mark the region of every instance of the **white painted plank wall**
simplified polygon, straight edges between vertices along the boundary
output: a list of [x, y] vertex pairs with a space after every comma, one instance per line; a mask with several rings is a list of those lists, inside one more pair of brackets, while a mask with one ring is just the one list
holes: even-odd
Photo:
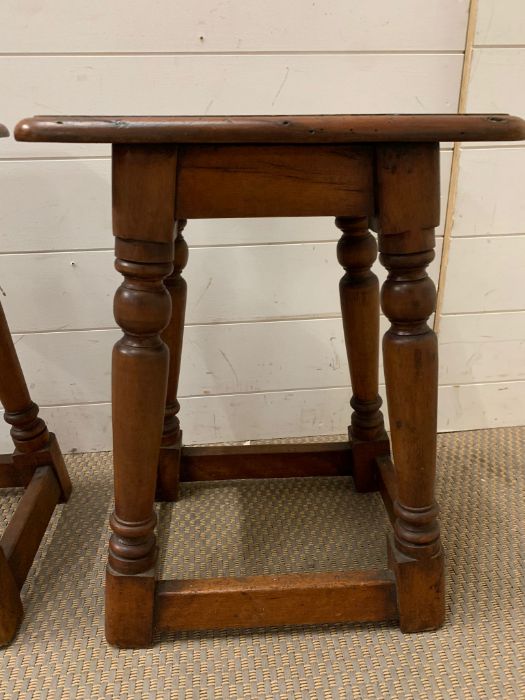
[[[180, 395], [185, 397], [287, 390], [345, 388], [348, 383], [348, 370], [340, 318], [202, 325], [187, 326], [182, 364], [185, 370], [181, 376]], [[46, 333], [15, 334], [15, 341], [21, 361], [28, 367], [27, 377], [38, 401], [44, 404], [91, 403], [108, 402], [110, 397], [110, 361], [111, 347], [120, 336], [118, 329], [90, 331], [65, 331]], [[489, 314], [490, 320], [484, 329], [480, 324], [481, 315], [447, 316], [441, 331], [440, 376], [442, 385], [471, 384], [493, 381], [500, 382], [509, 379], [508, 367], [517, 363], [524, 350], [525, 314]], [[525, 380], [525, 366], [521, 363], [517, 377]], [[387, 322], [383, 318], [382, 331], [386, 330]], [[246, 345], [252, 350], [249, 356], [245, 351]]]
[[[448, 374], [460, 385], [469, 384], [458, 405], [479, 417], [479, 426], [504, 424], [521, 426], [525, 421], [525, 145], [521, 142], [509, 144], [465, 144], [461, 150], [457, 194], [440, 335], [442, 360], [441, 381]], [[472, 70], [468, 87], [467, 112], [507, 112], [525, 116], [525, 4], [520, 0], [480, 0], [473, 52]], [[446, 411], [451, 425], [460, 428], [463, 419], [451, 403], [441, 404], [441, 412]], [[477, 395], [472, 392], [472, 386], [478, 387]]]
[[479, 0], [479, 4], [475, 40], [476, 46], [489, 47], [502, 46], [507, 47], [515, 45], [525, 46], [525, 14], [522, 0]]
[[296, 0], [283, 4], [277, 0], [245, 0], [241, 4], [235, 0], [202, 0], [198, 3], [157, 0], [148, 3], [125, 0], [92, 0], [88, 3], [72, 3], [68, 0], [46, 0], [45, 5], [27, 1], [16, 3], [12, 1], [0, 4], [0, 44], [5, 52], [16, 54], [133, 53], [245, 53], [334, 52], [451, 51], [463, 51], [469, 0], [426, 0], [423, 12], [420, 0], [397, 0], [395, 4], [381, 0], [325, 0], [321, 3]]
[[[468, 0], [402, 0], [394, 5], [383, 0], [333, 0], [323, 3], [230, 2], [174, 3], [162, 0], [151, 3], [76, 3], [53, 0], [40, 7], [26, 2], [0, 4], [0, 76], [4, 105], [0, 119], [11, 126], [21, 117], [36, 113], [219, 113], [456, 112], [468, 10]], [[280, 219], [190, 223], [186, 233], [190, 244], [188, 321], [181, 387], [185, 440], [193, 442], [336, 433], [346, 430], [349, 393], [337, 295], [336, 231], [330, 219]], [[116, 336], [110, 303], [118, 279], [112, 268], [108, 147], [65, 144], [18, 144], [11, 139], [0, 142], [0, 284], [8, 296], [2, 297], [33, 394], [66, 450], [110, 449], [109, 349]], [[440, 430], [456, 430], [515, 422], [512, 405], [525, 396], [523, 375], [513, 374], [521, 347], [524, 315], [513, 313], [458, 315], [454, 305], [460, 291], [447, 298], [441, 333]], [[490, 238], [509, 233], [506, 206], [497, 209]], [[447, 193], [451, 153], [442, 151], [442, 188]], [[469, 233], [469, 208], [462, 197], [465, 241], [484, 233]], [[431, 274], [437, 277], [441, 240]], [[482, 244], [477, 255], [481, 263], [486, 255]], [[9, 448], [5, 429], [0, 448]], [[510, 275], [500, 256], [500, 273]], [[483, 339], [477, 321], [485, 323]], [[478, 187], [488, 186], [480, 174]], [[506, 289], [519, 283], [513, 276]], [[470, 152], [485, 162], [478, 149]]]
[[[295, 436], [299, 437], [345, 433], [350, 411], [348, 405], [349, 393], [347, 388], [335, 388], [281, 392], [272, 392], [181, 398], [181, 414], [184, 419], [184, 442], [195, 442], [196, 435], [201, 442], [239, 441]], [[525, 395], [525, 382], [508, 382], [439, 387], [439, 431], [458, 431], [513, 425], [515, 418], [513, 406], [522, 402]], [[68, 451], [95, 451], [111, 449], [110, 403], [43, 407], [42, 414], [52, 427], [60, 427], [60, 444]], [[379, 393], [385, 394], [382, 386]]]

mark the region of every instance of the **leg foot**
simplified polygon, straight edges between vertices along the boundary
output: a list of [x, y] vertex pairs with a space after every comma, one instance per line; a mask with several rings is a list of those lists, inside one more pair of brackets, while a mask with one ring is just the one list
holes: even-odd
[[69, 498], [72, 491], [72, 487], [68, 472], [56, 437], [53, 433], [49, 433], [47, 442], [42, 448], [31, 452], [22, 452], [15, 450], [13, 454], [13, 460], [15, 467], [22, 469], [30, 467], [35, 469], [40, 466], [51, 466], [53, 469], [61, 490], [61, 495], [60, 502], [66, 502]]
[[437, 629], [442, 626], [445, 618], [444, 569], [444, 558], [442, 548], [430, 558], [422, 559], [413, 559], [397, 550], [393, 538], [388, 537], [388, 559], [389, 567], [395, 575], [399, 615], [399, 622], [401, 631], [407, 633], [419, 632]]
[[134, 576], [119, 575], [109, 565], [106, 570], [106, 589], [105, 632], [107, 641], [112, 645], [123, 648], [143, 648], [151, 645], [153, 638], [153, 623], [155, 591], [155, 578], [153, 569]]
[[354, 438], [349, 429], [349, 437], [352, 448], [352, 472], [355, 488], [358, 493], [365, 493], [379, 490], [379, 485], [378, 474], [375, 460], [378, 457], [390, 454], [390, 445], [387, 435], [382, 439], [371, 441], [364, 441]]

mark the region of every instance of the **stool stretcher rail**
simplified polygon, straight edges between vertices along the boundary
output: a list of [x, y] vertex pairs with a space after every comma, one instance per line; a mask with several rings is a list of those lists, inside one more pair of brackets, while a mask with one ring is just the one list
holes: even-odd
[[162, 631], [195, 630], [351, 622], [367, 622], [397, 619], [396, 591], [394, 578], [390, 571], [370, 571], [323, 573], [305, 573], [192, 580], [161, 581], [157, 584], [156, 597], [156, 628]]

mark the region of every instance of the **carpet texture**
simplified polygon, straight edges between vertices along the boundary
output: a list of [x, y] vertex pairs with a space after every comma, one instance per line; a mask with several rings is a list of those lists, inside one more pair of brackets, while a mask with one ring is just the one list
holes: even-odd
[[[75, 490], [69, 503], [58, 507], [22, 594], [27, 617], [12, 645], [0, 651], [0, 698], [82, 700], [162, 698], [200, 699], [331, 698], [438, 700], [442, 698], [523, 700], [525, 688], [525, 427], [439, 435], [437, 488], [447, 562], [447, 623], [441, 631], [405, 636], [392, 624], [333, 625], [212, 633], [188, 633], [159, 637], [151, 650], [117, 650], [106, 645], [103, 634], [103, 579], [112, 491], [111, 453], [70, 455], [67, 460]], [[385, 519], [378, 495], [355, 495], [351, 480], [343, 477], [293, 480], [184, 484], [180, 503], [159, 506], [160, 569], [164, 578], [324, 570], [385, 566]], [[2, 528], [14, 509], [19, 492], [13, 489], [2, 493], [0, 508]]]

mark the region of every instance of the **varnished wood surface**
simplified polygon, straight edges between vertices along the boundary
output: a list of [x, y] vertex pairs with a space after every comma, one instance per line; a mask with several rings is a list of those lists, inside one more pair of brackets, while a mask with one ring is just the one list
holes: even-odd
[[348, 430], [353, 446], [354, 483], [358, 492], [375, 491], [377, 487], [375, 455], [389, 450], [388, 440], [384, 427], [383, 416], [380, 410], [382, 402], [378, 392], [379, 342], [379, 290], [378, 277], [370, 270], [377, 257], [377, 244], [369, 229], [367, 217], [346, 217], [338, 216], [335, 221], [342, 234], [337, 246], [337, 257], [345, 272], [339, 283], [340, 300], [345, 341], [352, 388], [351, 406], [354, 410]]
[[120, 575], [108, 565], [106, 569], [106, 578], [105, 589], [106, 597], [105, 620], [105, 632], [107, 641], [116, 646], [126, 648], [142, 648], [150, 645], [153, 637], [153, 624], [155, 593], [155, 573], [153, 569], [146, 571], [139, 575], [130, 576]]
[[35, 556], [52, 514], [60, 496], [60, 488], [52, 467], [47, 466], [38, 468], [20, 500], [19, 504], [0, 541], [0, 545], [9, 564], [18, 587], [22, 587]]
[[37, 116], [20, 121], [15, 128], [15, 138], [20, 141], [146, 143], [335, 143], [398, 141], [424, 142], [429, 141], [477, 141], [518, 140], [525, 139], [525, 122], [518, 117], [502, 114], [436, 115], [350, 115], [266, 116]]
[[163, 281], [171, 300], [171, 315], [168, 324], [161, 334], [162, 339], [169, 349], [169, 366], [163, 429], [156, 484], [156, 500], [167, 501], [175, 501], [178, 497], [182, 435], [179, 418], [180, 404], [177, 398], [182, 351], [187, 290], [186, 280], [182, 277], [182, 272], [188, 261], [188, 247], [183, 235], [186, 220], [178, 220], [175, 225], [175, 235], [172, 273]]
[[397, 615], [394, 578], [389, 571], [357, 571], [353, 572], [318, 573], [305, 573], [211, 579], [162, 581], [157, 585], [156, 608], [156, 629], [163, 631], [258, 627], [262, 626], [375, 621], [395, 619]]
[[18, 587], [3, 551], [0, 546], [0, 589], [1, 593], [0, 616], [0, 646], [6, 645], [12, 640], [23, 617], [23, 608]]
[[244, 479], [350, 475], [352, 460], [351, 445], [347, 442], [328, 442], [322, 443], [228, 446], [185, 447], [182, 452], [181, 467], [181, 481], [192, 481]]
[[0, 489], [5, 488], [11, 488], [24, 487], [28, 485], [34, 473], [36, 466], [30, 464], [20, 465], [15, 463], [12, 455], [8, 454], [0, 455]]
[[[173, 271], [174, 245], [174, 200], [176, 149], [168, 146], [138, 146], [116, 145], [113, 150], [113, 230], [115, 237], [116, 269], [123, 275], [123, 282], [116, 292], [114, 302], [115, 319], [124, 336], [114, 345], [112, 367], [112, 411], [114, 454], [115, 508], [110, 521], [113, 532], [110, 542], [109, 564], [116, 574], [142, 574], [152, 568], [156, 558], [154, 497], [157, 477], [157, 466], [162, 435], [168, 382], [169, 350], [159, 335], [169, 323], [171, 314], [171, 298], [163, 282]], [[108, 586], [105, 596], [110, 599], [117, 589]], [[121, 604], [117, 601], [107, 604], [108, 615], [111, 606]], [[143, 600], [142, 607], [153, 603]], [[146, 595], [149, 588], [139, 589]]]
[[395, 471], [395, 467], [390, 456], [382, 455], [376, 458], [376, 464], [378, 475], [379, 489], [383, 502], [391, 523], [394, 526], [396, 518], [393, 508], [393, 504], [397, 499], [397, 477]]
[[373, 211], [373, 150], [365, 145], [281, 145], [186, 145], [179, 149], [176, 201], [176, 218], [183, 219], [207, 218], [304, 216], [331, 216], [337, 211], [340, 215], [357, 213], [368, 214]]
[[381, 308], [391, 324], [383, 339], [383, 358], [395, 478], [384, 467], [380, 474], [383, 484], [382, 494], [390, 515], [395, 517], [393, 537], [390, 544], [389, 563], [396, 577], [400, 624], [401, 630], [412, 632], [438, 628], [445, 620], [443, 558], [434, 492], [436, 461], [438, 352], [436, 335], [427, 322], [435, 310], [436, 290], [426, 268], [434, 257], [434, 230], [439, 222], [438, 144], [429, 144], [383, 144], [377, 148], [377, 194], [380, 261], [389, 273], [381, 292]]

